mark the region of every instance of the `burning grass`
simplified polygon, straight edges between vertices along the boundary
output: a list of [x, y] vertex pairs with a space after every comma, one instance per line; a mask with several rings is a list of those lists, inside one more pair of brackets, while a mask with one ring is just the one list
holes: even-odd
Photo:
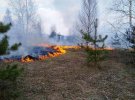
[[[24, 55], [20, 56], [8, 57], [1, 60], [1, 61], [8, 62], [18, 61], [24, 63], [28, 63], [33, 62], [37, 60], [45, 60], [51, 58], [57, 57], [59, 56], [67, 53], [67, 50], [71, 49], [73, 50], [77, 50], [82, 48], [79, 46], [74, 46], [58, 45], [52, 45], [54, 46], [47, 44], [40, 44], [33, 46], [32, 50], [33, 49], [39, 50], [37, 51], [33, 51], [35, 52], [31, 51], [27, 56], [22, 56]], [[110, 48], [106, 48], [104, 50], [113, 51], [112, 50], [114, 49]], [[103, 50], [103, 49], [97, 49], [99, 50]], [[88, 48], [92, 49], [91, 47]], [[85, 48], [87, 47], [82, 47]], [[34, 57], [33, 55], [34, 52]], [[47, 49], [49, 50], [46, 50]]]
[[[7, 62], [19, 61], [25, 63], [34, 62], [36, 60], [45, 60], [49, 58], [57, 57], [61, 55], [65, 54], [67, 49], [78, 49], [81, 47], [77, 46], [55, 46], [57, 45], [53, 46], [51, 46], [44, 44], [46, 45], [40, 44], [42, 45], [39, 45], [35, 48], [38, 49], [39, 49], [37, 53], [37, 50], [34, 54], [38, 55], [35, 57], [31, 54], [32, 55], [28, 55], [24, 57], [23, 56], [18, 58], [12, 59], [12, 57], [10, 58], [11, 57], [2, 60], [2, 61]], [[46, 48], [50, 49], [46, 51], [45, 48]], [[39, 50], [42, 49], [44, 50]], [[41, 54], [38, 54], [39, 53]]]
[[[51, 46], [41, 45], [39, 46], [51, 48], [54, 50], [55, 50], [55, 52], [51, 52], [51, 54], [49, 51], [47, 55], [42, 55], [38, 56], [37, 60], [38, 59], [39, 60], [47, 60], [45, 59], [56, 57], [62, 55], [66, 53], [66, 49], [78, 49], [81, 47], [77, 46]], [[34, 62], [32, 61], [36, 60], [35, 58], [28, 56], [26, 57], [21, 59], [21, 62]]]

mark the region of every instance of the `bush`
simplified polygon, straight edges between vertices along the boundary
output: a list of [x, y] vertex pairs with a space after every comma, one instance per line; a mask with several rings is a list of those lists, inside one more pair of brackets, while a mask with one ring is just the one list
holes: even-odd
[[86, 51], [87, 55], [87, 62], [88, 64], [93, 63], [95, 67], [96, 66], [100, 69], [101, 69], [99, 63], [99, 62], [104, 61], [106, 57], [107, 51], [103, 50], [100, 50], [96, 49], [98, 50], [88, 49], [87, 47]]
[[19, 96], [19, 92], [17, 88], [17, 81], [18, 77], [22, 74], [23, 70], [23, 68], [20, 68], [16, 65], [8, 65], [6, 68], [0, 69], [0, 100], [14, 100]]

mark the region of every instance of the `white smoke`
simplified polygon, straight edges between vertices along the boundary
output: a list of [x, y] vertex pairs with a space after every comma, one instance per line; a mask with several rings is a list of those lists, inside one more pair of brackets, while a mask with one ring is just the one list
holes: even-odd
[[54, 26], [56, 27], [56, 30], [59, 34], [64, 35], [68, 35], [69, 33], [69, 29], [66, 25], [64, 21], [64, 18], [62, 14], [58, 11], [52, 8], [40, 8], [39, 10], [39, 14], [41, 17], [42, 22], [45, 22], [43, 23], [42, 23], [44, 30], [43, 30], [46, 34], [50, 34], [51, 32], [51, 27]]

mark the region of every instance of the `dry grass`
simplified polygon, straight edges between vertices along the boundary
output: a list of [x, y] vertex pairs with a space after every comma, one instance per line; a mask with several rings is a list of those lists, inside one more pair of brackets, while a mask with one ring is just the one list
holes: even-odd
[[[129, 72], [132, 72], [130, 71], [131, 67], [127, 66], [124, 64], [115, 60], [112, 60], [115, 58], [110, 58], [107, 60], [101, 63], [102, 67], [102, 71], [98, 69], [93, 66], [89, 66], [89, 68], [86, 63], [86, 56], [83, 50], [79, 50], [75, 51], [73, 50], [69, 50], [67, 54], [54, 58], [49, 59], [45, 61], [38, 61], [31, 63], [19, 63], [19, 65], [24, 67], [25, 69], [24, 76], [22, 77], [20, 88], [22, 88], [23, 92], [23, 96], [18, 100], [72, 100], [135, 100], [135, 76]], [[133, 67], [132, 71], [135, 70]]]

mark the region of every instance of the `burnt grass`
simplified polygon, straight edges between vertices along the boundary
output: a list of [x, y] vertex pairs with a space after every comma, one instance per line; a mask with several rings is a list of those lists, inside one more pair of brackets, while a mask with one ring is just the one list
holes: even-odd
[[111, 51], [107, 54], [108, 58], [104, 61], [100, 63], [102, 69], [100, 70], [94, 66], [87, 66], [86, 59], [86, 55], [84, 51], [82, 50], [67, 50], [69, 51], [65, 54], [58, 57], [48, 59], [44, 61], [37, 61], [30, 63], [24, 63], [14, 62], [17, 63], [22, 67], [24, 67], [25, 70], [22, 77], [18, 80], [20, 90], [22, 91], [21, 97], [17, 99], [20, 100], [135, 100], [135, 67], [130, 65], [126, 64], [125, 58], [127, 59], [127, 57], [125, 57], [121, 51]]

